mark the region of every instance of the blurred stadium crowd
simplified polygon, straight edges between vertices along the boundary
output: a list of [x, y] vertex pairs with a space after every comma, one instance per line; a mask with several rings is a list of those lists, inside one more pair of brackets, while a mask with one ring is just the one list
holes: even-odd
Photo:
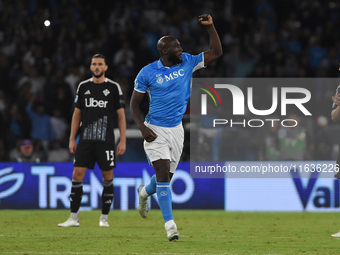
[[[183, 50], [192, 54], [197, 54], [209, 48], [209, 38], [205, 28], [198, 23], [198, 15], [205, 13], [211, 14], [223, 45], [224, 55], [210, 67], [195, 73], [195, 77], [338, 77], [338, 70], [340, 51], [340, 2], [330, 0], [253, 0], [208, 0], [178, 1], [135, 0], [115, 1], [99, 0], [95, 1], [81, 0], [0, 0], [0, 161], [13, 161], [23, 139], [32, 139], [35, 143], [35, 151], [40, 152], [43, 160], [50, 160], [49, 153], [64, 155], [68, 147], [69, 128], [73, 111], [72, 105], [78, 83], [91, 76], [89, 68], [91, 57], [98, 52], [105, 55], [109, 68], [106, 76], [118, 82], [123, 89], [127, 106], [133, 89], [133, 80], [142, 67], [158, 58], [156, 43], [161, 36], [169, 34], [179, 38]], [[334, 139], [337, 125], [330, 125], [331, 97], [336, 89], [326, 84], [310, 88], [312, 95], [312, 104], [318, 107], [313, 115], [314, 119], [310, 124], [310, 141], [304, 143], [305, 149], [309, 151], [308, 156], [302, 159], [332, 159], [339, 139]], [[246, 143], [241, 138], [236, 144], [228, 143], [236, 149], [230, 148], [230, 157], [235, 160], [252, 160], [271, 159], [265, 152], [268, 145], [263, 142]], [[242, 136], [247, 141], [256, 136], [255, 131], [244, 130]], [[128, 128], [135, 128], [127, 107], [126, 111]], [[265, 102], [267, 97], [271, 99], [271, 91], [265, 91], [260, 102]], [[147, 100], [142, 111], [147, 112]], [[71, 160], [64, 156], [62, 160]], [[183, 155], [188, 154], [188, 147]], [[44, 21], [50, 20], [50, 25]]]

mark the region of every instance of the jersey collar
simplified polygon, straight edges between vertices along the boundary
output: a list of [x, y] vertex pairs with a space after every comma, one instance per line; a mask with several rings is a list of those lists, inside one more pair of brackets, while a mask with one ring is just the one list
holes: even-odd
[[[104, 82], [108, 82], [108, 78], [106, 77]], [[92, 78], [91, 76], [90, 81], [93, 82], [93, 77]]]
[[[163, 65], [160, 59], [157, 61], [158, 68], [161, 68], [159, 69], [164, 68], [170, 69], [171, 67], [167, 67]], [[172, 67], [176, 66], [174, 67], [178, 67], [184, 62], [177, 64], [173, 66]]]
[[158, 68], [166, 68], [170, 69], [170, 67], [167, 67], [163, 65], [160, 59], [157, 61]]

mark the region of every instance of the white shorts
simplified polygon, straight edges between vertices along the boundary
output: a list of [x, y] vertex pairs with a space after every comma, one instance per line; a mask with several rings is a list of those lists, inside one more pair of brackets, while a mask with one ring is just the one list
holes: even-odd
[[151, 166], [154, 161], [161, 159], [170, 159], [170, 172], [174, 173], [180, 160], [183, 148], [184, 140], [184, 130], [182, 124], [174, 127], [163, 127], [150, 124], [145, 122], [144, 124], [154, 132], [158, 137], [152, 142], [146, 142], [144, 139], [144, 148], [149, 162]]

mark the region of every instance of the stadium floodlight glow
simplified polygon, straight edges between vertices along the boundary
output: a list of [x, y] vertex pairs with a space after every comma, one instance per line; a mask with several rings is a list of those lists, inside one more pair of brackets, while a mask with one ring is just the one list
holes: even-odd
[[44, 24], [46, 27], [50, 26], [51, 22], [49, 20], [45, 20], [44, 23]]

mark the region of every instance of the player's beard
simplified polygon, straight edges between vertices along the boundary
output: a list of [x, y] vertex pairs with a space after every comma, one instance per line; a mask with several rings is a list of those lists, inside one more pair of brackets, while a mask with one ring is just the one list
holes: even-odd
[[182, 59], [178, 58], [180, 57], [174, 53], [170, 53], [168, 58], [170, 62], [171, 61], [174, 65], [181, 63], [182, 63]]
[[96, 78], [98, 79], [99, 78], [103, 76], [104, 74], [104, 72], [99, 73], [99, 75], [96, 75], [92, 70], [92, 75]]

